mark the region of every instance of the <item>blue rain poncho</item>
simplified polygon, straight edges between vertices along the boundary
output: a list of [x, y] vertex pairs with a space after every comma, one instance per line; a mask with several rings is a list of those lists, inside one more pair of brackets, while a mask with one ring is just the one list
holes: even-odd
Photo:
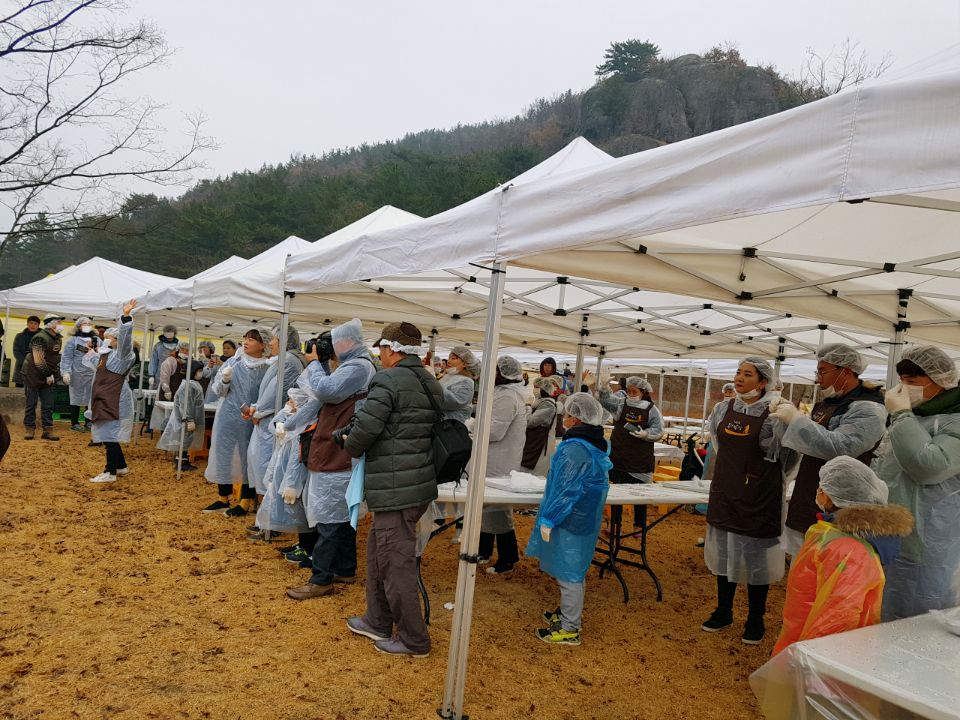
[[[540, 569], [561, 581], [579, 584], [584, 580], [594, 554], [608, 489], [608, 472], [613, 467], [607, 454], [581, 438], [564, 438], [551, 459], [545, 492], [526, 551], [526, 556], [540, 558]], [[540, 536], [540, 526], [552, 528], [550, 542], [544, 542]]]
[[[914, 531], [903, 541], [899, 557], [885, 569], [886, 579], [881, 617], [885, 621], [918, 615], [933, 609], [944, 609], [960, 604], [960, 389], [945, 392], [910, 411], [893, 414], [887, 434], [878, 450], [872, 469], [889, 487], [889, 503], [907, 507], [914, 516]], [[930, 412], [933, 407], [938, 407], [936, 415]]]
[[181, 382], [173, 399], [174, 407], [169, 420], [157, 445], [158, 449], [175, 452], [179, 450], [181, 429], [185, 423], [191, 421], [197, 426], [194, 432], [184, 429], [183, 450], [197, 450], [202, 448], [203, 444], [205, 423], [204, 394], [202, 386], [195, 380]]
[[[274, 434], [270, 421], [276, 410], [278, 364], [276, 358], [271, 358], [269, 366], [260, 384], [257, 402], [252, 404], [255, 411], [253, 417], [259, 421], [254, 427], [248, 449], [248, 482], [260, 496], [265, 493], [265, 475], [274, 447]], [[285, 359], [282, 396], [286, 397], [289, 390], [296, 382], [303, 369], [303, 363], [295, 353], [287, 351]]]
[[[119, 419], [115, 420], [92, 421], [91, 435], [93, 443], [112, 442], [126, 443], [130, 441], [132, 431], [134, 410], [132, 391], [125, 381], [121, 388], [119, 403]], [[133, 324], [132, 320], [128, 322], [120, 322], [117, 332], [117, 347], [109, 353], [106, 364], [106, 369], [112, 372], [125, 375], [129, 373], [135, 361], [132, 336]], [[90, 352], [84, 357], [84, 362], [95, 371], [99, 360], [99, 355]]]
[[[330, 375], [318, 361], [311, 362], [306, 369], [310, 388], [321, 404], [337, 404], [358, 393], [365, 392], [376, 372], [376, 368], [359, 332], [359, 322], [355, 322], [356, 337], [349, 337], [355, 341], [349, 350], [341, 349], [338, 357], [340, 364]], [[311, 526], [321, 523], [328, 524], [349, 522], [349, 512], [346, 500], [346, 492], [351, 476], [351, 469], [338, 472], [308, 472], [305, 507], [308, 521]], [[339, 330], [354, 330], [354, 322], [333, 329], [332, 334], [335, 348], [342, 339]], [[356, 403], [359, 408], [364, 401], [360, 400]]]
[[69, 396], [71, 405], [86, 407], [90, 406], [95, 367], [83, 362], [85, 356], [87, 352], [87, 342], [91, 343], [94, 351], [100, 346], [100, 339], [94, 335], [90, 337], [75, 335], [65, 339], [61, 353], [60, 369], [61, 375], [70, 373]]
[[150, 361], [148, 372], [150, 377], [157, 377], [162, 363], [169, 356], [171, 352], [178, 350], [179, 346], [179, 341], [176, 337], [168, 338], [164, 335], [160, 335], [151, 352]]
[[[253, 428], [253, 424], [242, 417], [240, 408], [244, 405], [251, 405], [257, 402], [260, 383], [267, 369], [268, 358], [252, 358], [239, 351], [222, 365], [210, 386], [214, 388], [214, 395], [222, 399], [214, 420], [208, 462], [204, 475], [209, 482], [220, 484], [247, 483], [247, 450]], [[223, 383], [223, 372], [228, 367], [234, 368], [231, 383]]]

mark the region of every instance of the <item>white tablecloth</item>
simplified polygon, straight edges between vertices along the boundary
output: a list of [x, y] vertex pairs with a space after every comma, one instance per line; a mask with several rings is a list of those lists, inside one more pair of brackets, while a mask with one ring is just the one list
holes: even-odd
[[751, 676], [750, 681], [766, 718], [808, 718], [835, 717], [869, 719], [906, 718], [955, 719], [960, 717], [960, 637], [951, 634], [930, 615], [916, 617], [793, 644], [773, 658]]
[[[605, 504], [612, 505], [688, 504], [696, 504], [704, 502], [704, 496], [700, 493], [665, 486], [659, 483], [645, 484], [611, 484]], [[533, 505], [541, 504], [543, 493], [515, 493], [485, 485], [484, 504]], [[439, 495], [437, 502], [445, 502], [461, 504], [466, 503], [467, 491], [467, 483], [457, 487], [454, 483], [446, 483], [438, 486]]]
[[[161, 400], [154, 403], [155, 407], [159, 408], [164, 412], [165, 416], [169, 416], [172, 413], [174, 405], [174, 401], [169, 401]], [[204, 411], [210, 413], [216, 412], [219, 406], [219, 402], [212, 403], [204, 403]]]

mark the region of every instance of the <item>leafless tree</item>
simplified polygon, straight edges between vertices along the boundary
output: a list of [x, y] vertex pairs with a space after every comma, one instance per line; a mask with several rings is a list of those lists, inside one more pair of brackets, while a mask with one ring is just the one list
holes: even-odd
[[8, 211], [0, 215], [5, 228], [0, 230], [0, 256], [7, 242], [39, 216], [52, 231], [84, 227], [85, 217], [97, 216], [100, 224], [136, 180], [162, 185], [182, 185], [201, 164], [202, 152], [214, 145], [202, 132], [203, 117], [187, 117], [183, 145], [175, 150], [166, 146], [166, 129], [160, 121], [164, 108], [148, 99], [123, 95], [140, 75], [165, 61], [170, 52], [159, 29], [148, 22], [123, 23], [127, 5], [121, 0], [0, 0], [0, 202]]
[[839, 47], [835, 47], [823, 55], [812, 48], [807, 49], [807, 57], [801, 69], [799, 79], [793, 83], [801, 100], [808, 101], [822, 98], [839, 92], [846, 87], [859, 84], [869, 79], [878, 77], [891, 67], [894, 59], [892, 53], [887, 52], [877, 61], [872, 60], [858, 42], [847, 37]]

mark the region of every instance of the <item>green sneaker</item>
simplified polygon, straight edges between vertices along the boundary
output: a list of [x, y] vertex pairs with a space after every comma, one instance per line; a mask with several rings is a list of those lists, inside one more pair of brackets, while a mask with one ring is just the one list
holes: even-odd
[[558, 628], [537, 629], [536, 632], [537, 637], [548, 644], [565, 645], [581, 645], [581, 635], [579, 630], [575, 631], [569, 631]]
[[560, 608], [558, 607], [554, 610], [547, 610], [542, 613], [542, 620], [550, 627], [559, 624], [560, 620]]

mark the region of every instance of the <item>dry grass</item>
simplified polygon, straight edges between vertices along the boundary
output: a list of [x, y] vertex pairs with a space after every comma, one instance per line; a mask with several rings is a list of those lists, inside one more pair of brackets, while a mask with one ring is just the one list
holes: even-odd
[[[86, 447], [87, 438], [62, 429], [62, 443], [23, 442], [20, 427], [14, 427], [14, 445], [0, 468], [0, 558], [4, 572], [0, 593], [0, 718], [431, 718], [440, 704], [452, 614], [441, 606], [453, 597], [457, 567], [454, 550], [443, 537], [433, 542], [424, 559], [424, 574], [433, 602], [433, 654], [423, 661], [376, 654], [369, 642], [345, 631], [344, 618], [363, 612], [363, 586], [346, 587], [334, 596], [297, 603], [284, 597], [284, 588], [305, 582], [308, 573], [281, 560], [274, 547], [245, 540], [244, 521], [198, 513], [215, 494], [196, 472], [177, 483], [167, 461], [148, 443], [126, 448], [132, 474], [112, 485], [91, 485], [86, 479], [102, 469], [102, 450]], [[582, 647], [547, 647], [533, 636], [541, 611], [557, 603], [555, 584], [528, 560], [510, 577], [478, 577], [466, 706], [472, 718], [751, 718], [759, 715], [746, 677], [768, 657], [779, 623], [783, 586], [771, 591], [768, 639], [759, 647], [744, 646], [734, 630], [710, 636], [698, 628], [713, 606], [714, 583], [693, 543], [703, 531], [703, 519], [680, 512], [652, 533], [653, 561], [664, 583], [665, 601], [655, 603], [650, 579], [633, 569], [625, 571], [634, 596], [624, 605], [616, 580], [589, 575]], [[519, 532], [524, 544], [532, 522], [522, 517]], [[738, 597], [738, 617], [745, 617], [745, 597]]]

